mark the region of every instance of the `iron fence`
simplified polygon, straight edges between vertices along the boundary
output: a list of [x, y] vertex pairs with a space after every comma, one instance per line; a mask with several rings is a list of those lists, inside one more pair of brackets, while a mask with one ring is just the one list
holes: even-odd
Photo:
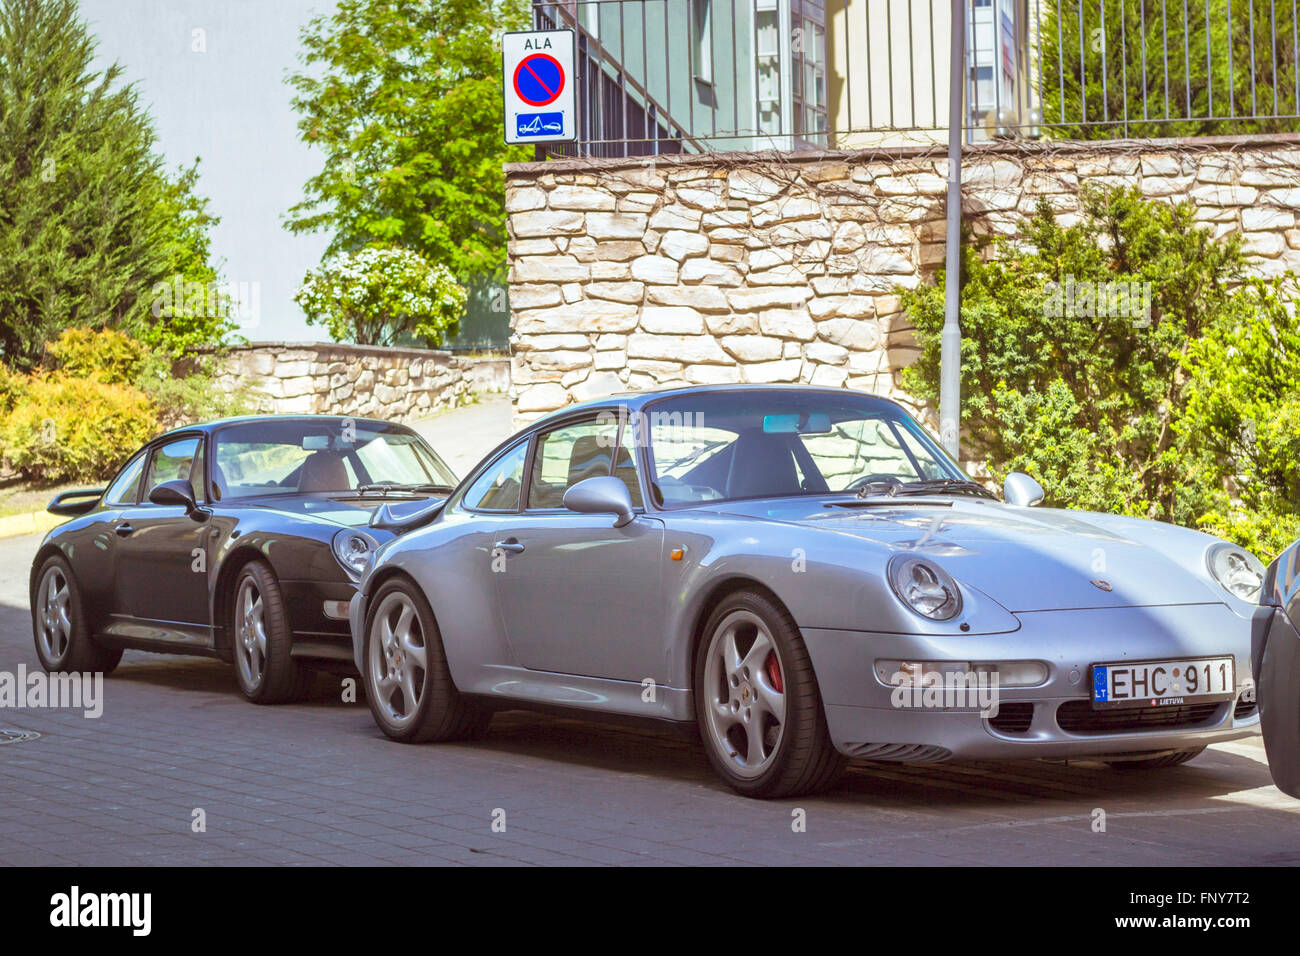
[[[728, 150], [839, 148], [942, 143], [947, 135], [952, 5], [947, 0], [567, 0], [533, 5], [536, 29], [568, 28], [576, 31], [578, 142], [547, 147], [554, 154], [613, 156]], [[1001, 138], [1098, 138], [1300, 131], [1300, 0], [963, 0], [965, 27], [963, 126], [967, 142]]]

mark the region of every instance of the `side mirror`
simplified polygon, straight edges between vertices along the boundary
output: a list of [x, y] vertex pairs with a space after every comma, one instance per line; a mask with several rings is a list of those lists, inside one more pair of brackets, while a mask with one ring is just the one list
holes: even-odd
[[193, 494], [193, 489], [188, 481], [178, 479], [161, 483], [150, 490], [148, 500], [154, 504], [166, 506], [183, 506], [188, 517], [195, 518], [202, 516], [204, 512], [199, 507]]
[[1018, 472], [1014, 472], [1007, 475], [1003, 483], [1003, 489], [1004, 501], [1008, 504], [1019, 506], [1030, 507], [1040, 504], [1044, 500], [1045, 492], [1041, 484], [1029, 475]]
[[58, 494], [51, 500], [46, 509], [49, 513], [65, 517], [78, 516], [92, 511], [98, 504], [106, 489], [98, 489], [83, 489], [66, 491]]
[[613, 527], [622, 527], [634, 520], [635, 516], [628, 488], [623, 481], [612, 476], [601, 476], [583, 480], [572, 486], [565, 492], [562, 502], [565, 508], [579, 513], [616, 515]]

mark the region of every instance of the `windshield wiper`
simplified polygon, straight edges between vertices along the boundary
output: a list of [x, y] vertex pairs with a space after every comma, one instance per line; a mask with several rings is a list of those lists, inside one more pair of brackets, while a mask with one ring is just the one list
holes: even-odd
[[935, 492], [954, 494], [969, 494], [977, 497], [996, 498], [995, 494], [975, 481], [964, 479], [939, 479], [935, 480], [906, 482], [894, 487], [890, 494], [895, 495], [924, 494]]
[[386, 495], [390, 492], [419, 493], [449, 493], [454, 490], [451, 486], [436, 484], [407, 484], [392, 482], [378, 482], [360, 485], [355, 491], [360, 494], [364, 494], [372, 492], [381, 492]]

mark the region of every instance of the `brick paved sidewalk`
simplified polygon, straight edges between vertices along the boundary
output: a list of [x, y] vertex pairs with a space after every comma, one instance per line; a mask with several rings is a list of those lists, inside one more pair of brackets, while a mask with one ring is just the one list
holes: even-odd
[[[878, 765], [853, 768], [835, 791], [815, 798], [756, 803], [733, 795], [713, 777], [699, 744], [669, 736], [526, 714], [500, 715], [486, 739], [472, 744], [404, 746], [383, 739], [364, 705], [341, 703], [335, 678], [322, 676], [310, 701], [287, 707], [254, 707], [239, 696], [228, 668], [215, 662], [128, 652], [117, 672], [105, 681], [105, 715], [96, 721], [70, 711], [0, 709], [0, 728], [37, 731], [40, 739], [0, 745], [0, 864], [456, 864], [460, 865], [599, 864], [931, 864], [942, 863], [1222, 865], [1300, 862], [1300, 804], [1275, 791], [1256, 741], [1217, 747], [1189, 765], [1161, 772], [1117, 773], [1099, 765], [971, 764], [924, 768]], [[36, 667], [25, 597], [27, 568], [36, 538], [0, 540], [0, 671]], [[1107, 833], [1092, 832], [1093, 809], [1107, 813]], [[206, 814], [206, 833], [190, 831], [195, 809]], [[806, 812], [806, 832], [792, 831], [793, 813]], [[504, 810], [505, 832], [492, 828]]]

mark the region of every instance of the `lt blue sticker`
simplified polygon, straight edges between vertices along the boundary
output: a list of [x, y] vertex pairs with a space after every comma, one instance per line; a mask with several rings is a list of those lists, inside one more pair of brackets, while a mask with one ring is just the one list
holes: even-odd
[[548, 136], [561, 135], [563, 131], [563, 112], [542, 112], [540, 113], [525, 113], [516, 115], [517, 135], [521, 137], [534, 136]]
[[1108, 701], [1108, 668], [1104, 666], [1098, 666], [1093, 669], [1094, 683], [1094, 700], [1101, 702]]

